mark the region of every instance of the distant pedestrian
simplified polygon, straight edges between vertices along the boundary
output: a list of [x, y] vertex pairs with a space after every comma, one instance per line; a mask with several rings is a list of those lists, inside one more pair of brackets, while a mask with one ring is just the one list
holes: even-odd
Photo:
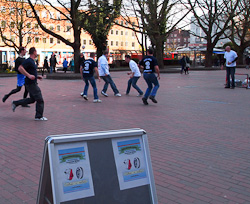
[[250, 63], [250, 55], [247, 55], [245, 60], [246, 64], [246, 69], [249, 69]]
[[121, 97], [121, 95], [118, 90], [115, 84], [110, 75], [108, 61], [107, 62], [108, 53], [109, 53], [108, 51], [104, 51], [103, 55], [98, 59], [98, 69], [100, 77], [104, 80], [105, 83], [102, 92], [101, 90], [101, 94], [105, 96], [106, 97], [108, 97], [108, 94], [106, 93], [108, 88], [109, 83], [113, 91], [115, 96], [120, 97]]
[[131, 87], [131, 85], [137, 90], [139, 94], [138, 96], [142, 96], [143, 94], [142, 90], [138, 87], [136, 83], [137, 83], [138, 80], [141, 76], [141, 74], [138, 66], [134, 60], [132, 60], [130, 55], [125, 55], [125, 60], [128, 64], [129, 62], [129, 66], [131, 70], [132, 71], [127, 74], [130, 75], [131, 75], [129, 81], [128, 79], [128, 84], [126, 92], [126, 95], [128, 95], [130, 91]]
[[[22, 86], [23, 86], [25, 87], [25, 92], [24, 90], [23, 98], [26, 98], [28, 94], [28, 91], [25, 86], [24, 85], [25, 83], [25, 76], [21, 73], [19, 72], [18, 67], [25, 61], [25, 57], [26, 53], [27, 52], [25, 47], [20, 47], [19, 50], [19, 55], [17, 59], [15, 61], [15, 70], [17, 73], [17, 86], [16, 88], [12, 90], [2, 98], [2, 101], [5, 102], [8, 98], [10, 96], [13, 94], [17, 93], [17, 92], [21, 91]], [[23, 105], [23, 107], [30, 107], [27, 105]]]
[[68, 66], [68, 60], [67, 62], [66, 57], [63, 62], [63, 69], [64, 73], [66, 73]]
[[80, 57], [79, 64], [82, 65], [84, 63], [85, 59], [84, 54], [82, 53], [80, 53]]
[[[148, 105], [147, 98], [151, 99], [153, 103], [157, 103], [157, 101], [155, 98], [157, 91], [158, 90], [160, 85], [159, 86], [158, 78], [160, 81], [160, 73], [158, 64], [157, 60], [153, 55], [153, 49], [151, 48], [149, 48], [147, 52], [147, 56], [146, 56], [141, 60], [139, 64], [144, 71], [143, 72], [143, 76], [148, 86], [148, 87], [142, 99], [144, 105]], [[155, 74], [155, 73], [157, 73], [157, 78]], [[153, 86], [154, 84], [154, 88]]]
[[72, 58], [70, 62], [70, 68], [71, 72], [74, 72], [74, 68], [75, 64], [74, 62], [74, 58]]
[[49, 57], [45, 56], [43, 67], [42, 72], [42, 77], [44, 74], [45, 68], [47, 71], [48, 74], [49, 72], [49, 67], [47, 58]]
[[227, 86], [226, 84], [225, 88], [230, 88], [230, 75], [232, 80], [232, 84], [231, 88], [234, 89], [235, 87], [235, 76], [236, 62], [238, 58], [237, 53], [235, 51], [231, 50], [231, 47], [229, 46], [228, 45], [225, 49], [226, 51], [224, 55], [224, 62], [221, 66], [221, 69], [223, 69], [223, 64], [226, 64], [226, 70]]
[[185, 54], [180, 61], [181, 66], [182, 66], [181, 70], [181, 74], [182, 74], [184, 70], [185, 74], [189, 74], [188, 70], [190, 67], [190, 61], [189, 56], [188, 58]]
[[29, 93], [30, 97], [31, 98], [27, 98], [12, 102], [12, 109], [14, 113], [16, 108], [16, 107], [20, 105], [24, 105], [31, 104], [35, 102], [36, 102], [36, 109], [35, 120], [41, 121], [45, 121], [48, 119], [45, 117], [43, 117], [44, 107], [44, 102], [41, 91], [37, 84], [37, 79], [38, 79], [42, 80], [42, 76], [38, 76], [37, 73], [37, 65], [35, 64], [35, 60], [37, 56], [37, 52], [35, 48], [36, 47], [31, 47], [29, 50], [30, 57], [23, 62], [18, 68], [19, 72], [26, 76], [25, 80], [25, 84]]
[[85, 83], [85, 85], [82, 97], [86, 100], [88, 100], [88, 96], [87, 95], [89, 86], [89, 82], [90, 82], [93, 88], [94, 98], [93, 102], [95, 103], [99, 103], [103, 102], [99, 99], [97, 92], [96, 81], [95, 83], [94, 72], [95, 72], [98, 78], [98, 79], [100, 83], [100, 79], [97, 66], [97, 63], [94, 61], [95, 53], [90, 53], [90, 58], [87, 60], [86, 60], [81, 64], [80, 71], [82, 78]]
[[56, 56], [55, 53], [52, 53], [50, 60], [50, 73], [54, 72], [55, 73], [56, 72], [55, 69], [57, 62]]

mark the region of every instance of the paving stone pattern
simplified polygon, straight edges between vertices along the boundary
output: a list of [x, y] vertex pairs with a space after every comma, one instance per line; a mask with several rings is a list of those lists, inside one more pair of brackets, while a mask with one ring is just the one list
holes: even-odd
[[[12, 96], [4, 103], [0, 102], [0, 204], [19, 204], [23, 203], [32, 204], [36, 203], [42, 157], [45, 137], [49, 135], [132, 128], [141, 128], [147, 130], [159, 204], [206, 204], [237, 203], [246, 204], [250, 203], [250, 136], [249, 132], [250, 116], [249, 102], [250, 98], [250, 91], [243, 88], [229, 89], [224, 89], [225, 71], [195, 71], [188, 75], [172, 74], [161, 74], [160, 87], [157, 97], [159, 104], [154, 104], [150, 101], [148, 107], [142, 104], [141, 98], [136, 97], [136, 91], [132, 88], [129, 96], [125, 95], [128, 77], [125, 72], [110, 73], [123, 97], [115, 97], [109, 86], [108, 92], [109, 98], [100, 95], [102, 103], [94, 105], [92, 88], [89, 89], [89, 101], [85, 101], [80, 95], [84, 83], [80, 80], [44, 80], [39, 83], [45, 102], [45, 110], [44, 115], [49, 121], [34, 121], [35, 109], [34, 103], [30, 108], [17, 107], [14, 114], [11, 109], [11, 101], [21, 98], [24, 90]], [[0, 78], [0, 97], [15, 87], [16, 83], [15, 77]], [[142, 78], [137, 82], [143, 91], [147, 88]], [[97, 81], [99, 94], [104, 83]], [[238, 73], [249, 73], [250, 71], [241, 68]], [[244, 79], [243, 75], [235, 78]]]

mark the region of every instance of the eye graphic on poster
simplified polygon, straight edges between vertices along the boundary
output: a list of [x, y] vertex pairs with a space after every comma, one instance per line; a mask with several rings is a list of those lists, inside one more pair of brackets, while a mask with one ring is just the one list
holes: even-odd
[[67, 180], [72, 180], [74, 176], [73, 173], [72, 169], [67, 169], [63, 172], [66, 174]]
[[82, 167], [77, 167], [76, 172], [76, 176], [78, 179], [82, 179], [84, 175], [84, 172]]
[[130, 159], [126, 159], [124, 162], [125, 165], [127, 170], [129, 170], [133, 167], [132, 166]]
[[137, 156], [135, 159], [134, 157], [134, 167], [138, 169], [139, 167], [140, 169], [140, 160]]

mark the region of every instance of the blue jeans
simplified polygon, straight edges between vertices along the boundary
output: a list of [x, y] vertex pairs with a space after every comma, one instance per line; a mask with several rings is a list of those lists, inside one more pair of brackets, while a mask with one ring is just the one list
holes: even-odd
[[107, 90], [108, 88], [109, 83], [115, 95], [116, 94], [120, 92], [118, 90], [110, 75], [106, 75], [108, 76], [101, 76], [101, 77], [105, 82], [102, 92], [103, 91], [105, 94]]
[[227, 79], [227, 87], [230, 87], [230, 76], [231, 74], [232, 83], [232, 87], [235, 87], [235, 67], [226, 67]]
[[93, 88], [94, 98], [94, 99], [98, 99], [97, 90], [96, 84], [94, 76], [90, 77], [83, 77], [83, 79], [85, 83], [84, 92], [83, 91], [84, 95], [88, 96], [87, 95], [87, 94], [89, 86], [89, 82], [90, 82]]
[[[143, 76], [148, 86], [148, 87], [145, 93], [144, 98], [146, 98], [146, 99], [150, 96], [151, 96], [155, 97], [158, 89], [160, 85], [159, 84], [158, 80], [154, 73], [144, 73]], [[153, 87], [154, 84], [154, 89]]]
[[53, 73], [53, 66], [50, 66], [50, 73]]
[[142, 95], [143, 93], [140, 88], [136, 85], [137, 82], [140, 77], [132, 77], [134, 78], [130, 78], [128, 81], [128, 84], [126, 94], [129, 94], [131, 86], [132, 85], [138, 92], [138, 93]]

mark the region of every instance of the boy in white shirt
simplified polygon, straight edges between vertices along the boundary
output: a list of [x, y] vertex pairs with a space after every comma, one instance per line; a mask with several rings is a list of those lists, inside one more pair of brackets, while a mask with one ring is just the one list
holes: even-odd
[[109, 51], [104, 51], [103, 55], [98, 59], [98, 67], [99, 75], [105, 82], [103, 89], [101, 92], [101, 94], [108, 98], [108, 94], [106, 92], [108, 88], [109, 83], [114, 93], [114, 95], [120, 97], [121, 95], [118, 90], [115, 84], [110, 75], [109, 71], [109, 67], [107, 59]]
[[141, 74], [138, 66], [135, 61], [131, 60], [131, 56], [129, 55], [125, 55], [125, 60], [128, 64], [129, 62], [129, 66], [131, 70], [132, 71], [127, 74], [129, 75], [131, 74], [129, 81], [128, 79], [128, 84], [127, 88], [126, 95], [128, 95], [130, 91], [131, 85], [137, 90], [139, 94], [138, 96], [142, 96], [143, 94], [143, 93], [140, 88], [136, 84], [138, 80], [141, 76]]

